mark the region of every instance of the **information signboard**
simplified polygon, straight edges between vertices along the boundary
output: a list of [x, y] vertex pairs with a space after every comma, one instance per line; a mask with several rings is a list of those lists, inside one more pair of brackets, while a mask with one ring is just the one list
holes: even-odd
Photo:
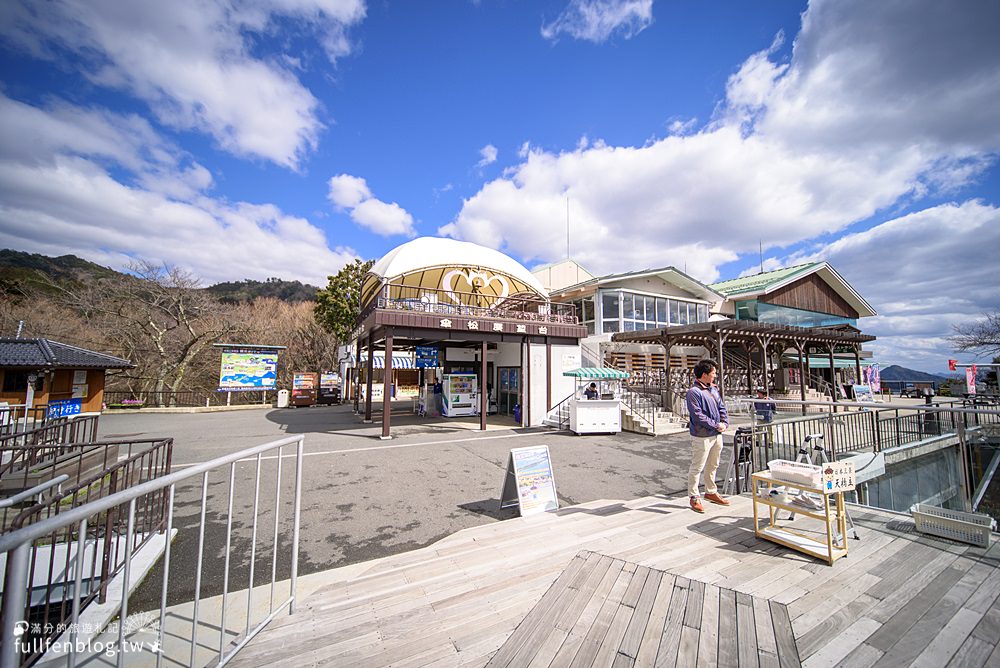
[[859, 403], [874, 403], [874, 397], [870, 385], [853, 385], [854, 395], [854, 400]]
[[50, 401], [48, 405], [47, 415], [48, 419], [52, 419], [61, 417], [65, 417], [81, 413], [82, 407], [82, 400], [78, 398], [74, 399], [69, 399]]
[[846, 461], [837, 461], [824, 464], [823, 469], [823, 491], [828, 494], [849, 491], [854, 491], [856, 484], [854, 463]]
[[518, 505], [521, 517], [559, 508], [556, 487], [548, 447], [544, 445], [537, 446], [512, 449], [509, 456], [501, 498], [501, 508]]
[[418, 346], [415, 350], [415, 364], [416, 368], [437, 368], [440, 366], [439, 361], [439, 349], [435, 347], [428, 347]]
[[218, 391], [254, 391], [275, 389], [277, 376], [277, 363], [278, 351], [273, 349], [265, 349], [250, 347], [228, 347], [223, 349], [221, 363]]

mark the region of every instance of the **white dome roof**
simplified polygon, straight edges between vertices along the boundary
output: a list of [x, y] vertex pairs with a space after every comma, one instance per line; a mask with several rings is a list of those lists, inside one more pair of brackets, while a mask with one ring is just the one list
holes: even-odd
[[374, 264], [369, 273], [379, 277], [382, 283], [414, 272], [439, 267], [476, 267], [507, 275], [520, 281], [546, 299], [547, 292], [538, 279], [521, 264], [503, 253], [474, 243], [439, 237], [420, 237], [399, 246], [390, 251]]

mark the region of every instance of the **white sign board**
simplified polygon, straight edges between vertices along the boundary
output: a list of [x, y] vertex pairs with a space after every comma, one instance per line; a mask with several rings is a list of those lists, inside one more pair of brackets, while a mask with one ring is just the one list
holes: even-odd
[[87, 370], [74, 370], [73, 375], [73, 385], [82, 385], [87, 383]]
[[855, 467], [853, 462], [845, 461], [838, 461], [836, 462], [830, 462], [823, 465], [823, 491], [827, 494], [850, 491], [854, 491], [856, 486]]
[[501, 498], [501, 508], [518, 505], [521, 517], [559, 508], [558, 501], [548, 446], [538, 446], [512, 449], [509, 456]]

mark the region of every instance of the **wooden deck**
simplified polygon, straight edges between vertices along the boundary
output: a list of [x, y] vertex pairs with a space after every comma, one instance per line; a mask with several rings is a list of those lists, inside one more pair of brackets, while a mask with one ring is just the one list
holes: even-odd
[[850, 555], [831, 566], [753, 536], [751, 500], [736, 497], [729, 509], [707, 504], [705, 516], [690, 512], [685, 498], [648, 497], [629, 502], [598, 501], [539, 516], [474, 527], [448, 537], [432, 546], [373, 562], [360, 577], [357, 568], [329, 574], [330, 581], [301, 602], [295, 615], [281, 616], [244, 648], [230, 665], [459, 666], [655, 666], [666, 665], [775, 666], [1000, 666], [1000, 542], [987, 550], [915, 534], [907, 517], [874, 511], [853, 511], [862, 540], [850, 540]]

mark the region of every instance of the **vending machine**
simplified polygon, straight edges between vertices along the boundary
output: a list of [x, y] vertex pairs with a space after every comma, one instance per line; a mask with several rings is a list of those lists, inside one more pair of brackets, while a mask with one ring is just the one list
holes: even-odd
[[447, 417], [466, 416], [478, 414], [477, 400], [478, 396], [478, 388], [477, 375], [473, 373], [455, 373], [453, 374], [443, 374], [442, 379], [443, 407], [443, 415]]
[[339, 373], [335, 372], [322, 372], [320, 375], [319, 389], [317, 397], [317, 403], [329, 405], [341, 402], [341, 381]]
[[294, 373], [291, 397], [291, 405], [295, 407], [302, 406], [310, 406], [316, 403], [319, 378], [317, 373]]

